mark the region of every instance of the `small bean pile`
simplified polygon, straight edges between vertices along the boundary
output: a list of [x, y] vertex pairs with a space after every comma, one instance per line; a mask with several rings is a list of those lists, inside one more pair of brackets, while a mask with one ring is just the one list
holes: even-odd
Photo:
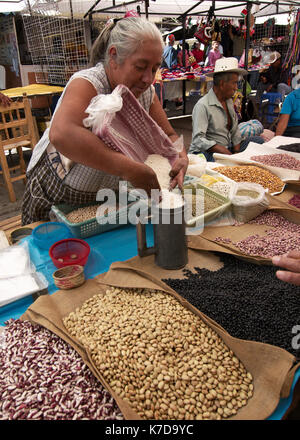
[[216, 182], [210, 186], [210, 189], [225, 197], [228, 197], [230, 193], [231, 186], [229, 183], [225, 182]]
[[288, 202], [290, 204], [298, 208], [299, 210], [300, 208], [300, 194], [297, 194], [293, 196]]
[[284, 186], [284, 182], [278, 177], [273, 174], [267, 170], [254, 166], [224, 166], [220, 167], [214, 168], [214, 170], [237, 182], [251, 182], [261, 184], [265, 189], [269, 189], [270, 193], [281, 192]]
[[191, 215], [194, 217], [209, 212], [218, 207], [222, 204], [222, 202], [216, 198], [207, 193], [204, 193], [204, 195], [189, 194], [185, 194], [185, 199], [188, 206], [191, 211]]
[[248, 190], [243, 190], [241, 189], [236, 192], [237, 197], [238, 196], [244, 196], [252, 198], [257, 198], [259, 194], [257, 193], [259, 192]]
[[70, 212], [66, 215], [67, 220], [72, 223], [80, 223], [91, 219], [96, 218], [97, 210], [98, 209], [100, 205], [96, 204], [97, 205], [93, 205], [85, 207], [81, 207]]
[[283, 145], [277, 148], [278, 149], [293, 152], [300, 153], [300, 143], [295, 143], [293, 144]]
[[218, 335], [197, 316], [181, 305], [177, 299], [163, 292], [145, 289], [125, 289], [109, 288], [104, 295], [95, 295], [64, 319], [64, 324], [71, 335], [79, 339], [83, 345], [89, 349], [96, 366], [114, 390], [144, 419], [223, 419], [234, 415], [242, 406], [246, 405], [253, 392], [252, 376]]
[[74, 420], [78, 419], [97, 420], [120, 420], [124, 418], [112, 397], [90, 371], [76, 351], [59, 337], [41, 326], [31, 324], [29, 321], [9, 320], [4, 328], [4, 332], [0, 334], [0, 420]]
[[250, 159], [260, 163], [265, 164], [271, 166], [288, 169], [300, 171], [300, 161], [295, 158], [294, 157], [287, 154], [269, 154], [271, 155], [266, 155], [252, 156]]
[[[256, 234], [247, 237], [239, 241], [231, 243], [241, 251], [247, 255], [271, 258], [276, 255], [281, 255], [292, 250], [300, 250], [300, 225], [298, 225], [289, 221], [279, 214], [271, 211], [266, 211], [247, 223], [249, 224], [259, 224], [273, 227], [263, 236]], [[225, 242], [223, 237], [215, 237], [216, 242], [221, 242], [228, 243], [232, 241], [228, 237]]]
[[294, 344], [295, 333], [292, 328], [300, 323], [300, 288], [281, 281], [277, 279], [275, 273], [278, 267], [252, 264], [226, 254], [221, 254], [220, 258], [224, 265], [221, 269], [214, 271], [202, 268], [195, 268], [195, 273], [185, 270], [185, 279], [163, 279], [167, 284], [202, 312], [214, 320], [233, 336], [242, 339], [256, 341], [273, 345], [283, 348], [295, 356], [300, 356], [299, 344]]

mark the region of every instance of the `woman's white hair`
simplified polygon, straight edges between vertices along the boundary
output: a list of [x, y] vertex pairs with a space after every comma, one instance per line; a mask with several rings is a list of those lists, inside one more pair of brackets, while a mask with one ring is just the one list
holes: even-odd
[[160, 32], [156, 25], [144, 18], [138, 17], [128, 17], [106, 26], [94, 43], [91, 51], [90, 62], [90, 66], [95, 66], [98, 62], [102, 62], [107, 66], [109, 59], [109, 52], [112, 47], [115, 47], [116, 51], [116, 62], [120, 65], [124, 63], [125, 59], [136, 51], [145, 40], [155, 40], [160, 42], [163, 50], [164, 46], [163, 40]]

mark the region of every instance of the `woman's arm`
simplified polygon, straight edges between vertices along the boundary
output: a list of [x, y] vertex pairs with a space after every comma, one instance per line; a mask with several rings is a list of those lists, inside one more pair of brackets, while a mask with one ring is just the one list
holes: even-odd
[[[172, 142], [176, 141], [179, 137], [170, 123], [161, 105], [157, 95], [155, 94], [153, 102], [150, 108], [149, 114], [156, 123], [160, 126], [170, 139]], [[186, 149], [184, 146], [179, 155], [179, 159], [175, 163], [169, 175], [173, 178], [171, 182], [171, 188], [173, 188], [177, 185], [182, 188], [184, 178], [188, 165], [188, 161]]]
[[287, 127], [289, 121], [290, 115], [288, 114], [281, 114], [279, 120], [278, 125], [277, 123], [276, 131], [275, 135], [278, 136], [282, 135], [285, 131]]
[[151, 189], [159, 189], [160, 187], [155, 173], [150, 167], [135, 161], [122, 154], [115, 151], [110, 148], [92, 132], [83, 126], [83, 119], [88, 115], [84, 112], [93, 97], [97, 95], [96, 91], [90, 82], [83, 79], [74, 79], [68, 86], [60, 106], [57, 110], [53, 118], [49, 134], [50, 141], [56, 148], [59, 152], [73, 161], [92, 168], [98, 169], [110, 174], [118, 176], [123, 179], [129, 181], [137, 188], [144, 189], [150, 194]]

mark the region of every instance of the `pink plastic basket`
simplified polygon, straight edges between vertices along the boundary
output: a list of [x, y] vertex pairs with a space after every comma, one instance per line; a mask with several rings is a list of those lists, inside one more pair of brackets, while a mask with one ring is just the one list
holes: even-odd
[[140, 104], [139, 102], [126, 86], [120, 85], [115, 90], [122, 96], [123, 102], [122, 109], [114, 114], [113, 118], [111, 113], [107, 113], [104, 118], [104, 122], [101, 127], [94, 132], [109, 146], [113, 149], [120, 152], [133, 159], [140, 162], [145, 162], [149, 154], [158, 154], [168, 158], [172, 165], [178, 157], [178, 153], [175, 149], [173, 144], [166, 134], [151, 117]]

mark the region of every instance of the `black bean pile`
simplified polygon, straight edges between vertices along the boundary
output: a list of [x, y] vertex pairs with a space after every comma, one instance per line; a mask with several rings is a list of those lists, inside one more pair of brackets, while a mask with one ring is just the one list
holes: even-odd
[[279, 147], [276, 148], [278, 149], [292, 152], [299, 153], [300, 153], [300, 143], [292, 143], [294, 144], [283, 145]]
[[300, 324], [300, 288], [276, 279], [275, 272], [279, 269], [272, 266], [258, 265], [246, 262], [226, 254], [221, 254], [221, 261], [225, 264], [222, 268], [216, 271], [200, 268], [195, 268], [196, 273], [186, 270], [184, 271], [185, 279], [164, 279], [163, 281], [203, 313], [218, 323], [230, 334], [234, 337], [271, 344], [283, 348], [295, 356], [300, 357], [299, 340], [296, 336], [299, 331], [295, 334], [296, 326]]

